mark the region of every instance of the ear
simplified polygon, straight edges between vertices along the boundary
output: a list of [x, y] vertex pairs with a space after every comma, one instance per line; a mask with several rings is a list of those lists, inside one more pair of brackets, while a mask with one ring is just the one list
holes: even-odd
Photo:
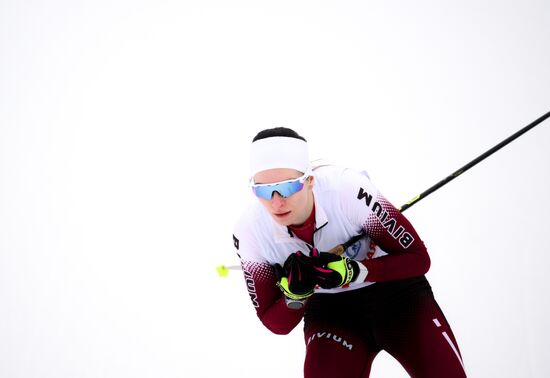
[[308, 188], [313, 188], [315, 179], [314, 180], [314, 176], [309, 176], [306, 181], [307, 183]]

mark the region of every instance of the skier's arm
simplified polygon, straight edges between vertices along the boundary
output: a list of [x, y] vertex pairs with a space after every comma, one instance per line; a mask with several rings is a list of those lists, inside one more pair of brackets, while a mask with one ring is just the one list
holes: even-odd
[[352, 220], [363, 229], [375, 244], [388, 254], [377, 258], [364, 260], [362, 262], [368, 269], [366, 280], [372, 282], [396, 280], [424, 275], [430, 268], [430, 259], [426, 247], [409, 221], [388, 201], [382, 196], [367, 177], [357, 173], [347, 172], [343, 181], [342, 204], [351, 216]]
[[287, 307], [282, 292], [276, 285], [277, 281], [274, 269], [267, 261], [259, 261], [256, 257], [254, 262], [250, 257], [254, 253], [249, 249], [260, 248], [254, 245], [254, 241], [246, 237], [240, 240], [235, 237], [236, 240], [235, 245], [242, 267], [247, 289], [252, 303], [255, 308], [258, 317], [267, 329], [276, 334], [288, 334], [298, 325], [302, 318], [304, 313], [303, 309], [294, 310]]
[[401, 235], [396, 237], [386, 228], [380, 228], [380, 226], [385, 224], [390, 227], [387, 222], [383, 222], [377, 217], [372, 217], [364, 227], [367, 234], [378, 246], [388, 254], [374, 259], [365, 260], [362, 262], [367, 268], [369, 272], [366, 279], [369, 281], [385, 281], [402, 279], [424, 275], [429, 270], [430, 264], [430, 259], [426, 247], [411, 224], [395, 207], [385, 200], [382, 196], [378, 196], [378, 202], [382, 204], [383, 211], [387, 212], [389, 217], [394, 218], [397, 225], [393, 233], [400, 234], [399, 227], [403, 228]]

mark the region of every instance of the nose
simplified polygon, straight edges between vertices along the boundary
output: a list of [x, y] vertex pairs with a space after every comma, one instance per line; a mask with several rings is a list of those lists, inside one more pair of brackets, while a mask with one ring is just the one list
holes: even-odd
[[278, 192], [274, 192], [271, 200], [271, 204], [274, 209], [278, 209], [284, 206], [285, 198], [281, 196]]

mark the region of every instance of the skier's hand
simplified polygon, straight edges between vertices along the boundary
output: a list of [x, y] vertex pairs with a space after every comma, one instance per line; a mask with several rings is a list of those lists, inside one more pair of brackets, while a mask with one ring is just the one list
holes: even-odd
[[315, 283], [315, 274], [311, 262], [311, 258], [298, 251], [288, 257], [283, 266], [276, 263], [274, 267], [277, 278], [277, 285], [286, 297], [295, 300], [300, 301], [304, 300], [313, 294]]
[[361, 270], [357, 262], [345, 256], [341, 256], [326, 252], [319, 252], [315, 247], [310, 254], [312, 263], [315, 271], [315, 281], [321, 288], [328, 289], [340, 287], [355, 281], [360, 274]]

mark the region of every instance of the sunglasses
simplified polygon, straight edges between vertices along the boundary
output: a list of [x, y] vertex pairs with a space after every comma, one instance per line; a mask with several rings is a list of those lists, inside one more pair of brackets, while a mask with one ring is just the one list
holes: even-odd
[[251, 178], [251, 186], [254, 193], [257, 197], [268, 200], [271, 200], [276, 191], [282, 198], [287, 198], [296, 193], [300, 191], [304, 186], [305, 181], [311, 174], [311, 170], [308, 168], [305, 174], [297, 178], [275, 183], [263, 184], [254, 184]]

